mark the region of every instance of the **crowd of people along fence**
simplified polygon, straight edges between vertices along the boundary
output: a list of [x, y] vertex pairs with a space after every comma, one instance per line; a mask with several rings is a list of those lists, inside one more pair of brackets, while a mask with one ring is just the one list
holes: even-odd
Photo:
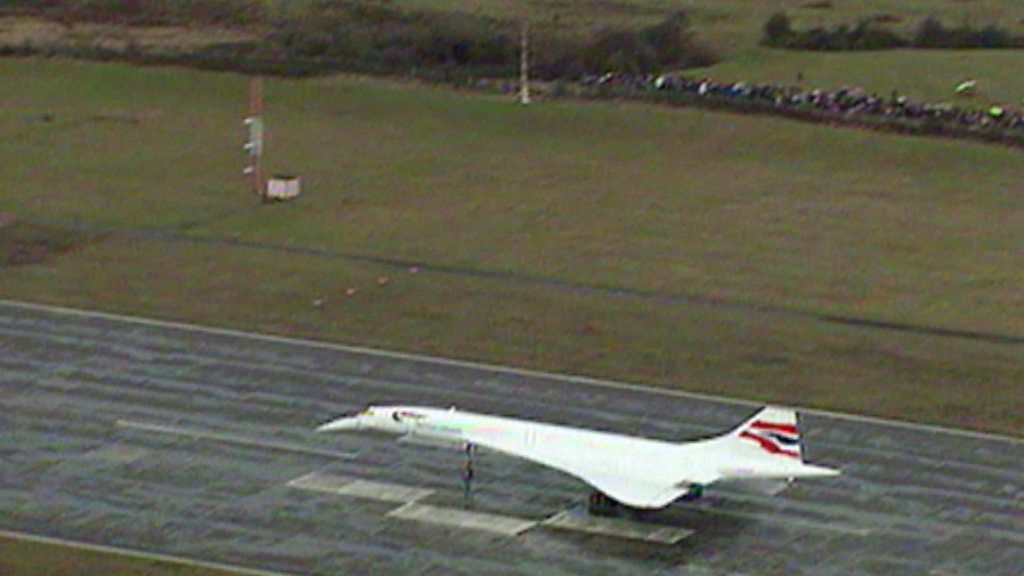
[[773, 113], [811, 120], [872, 126], [900, 131], [952, 136], [973, 137], [1024, 145], [1024, 113], [1020, 110], [997, 106], [980, 109], [944, 102], [922, 102], [913, 100], [894, 91], [887, 95], [880, 95], [855, 87], [844, 87], [836, 90], [810, 89], [777, 84], [738, 82], [718, 82], [705, 78], [693, 79], [681, 74], [668, 75], [610, 73], [583, 77], [579, 84], [584, 94], [598, 97], [602, 95], [651, 98], [665, 101], [750, 112]]

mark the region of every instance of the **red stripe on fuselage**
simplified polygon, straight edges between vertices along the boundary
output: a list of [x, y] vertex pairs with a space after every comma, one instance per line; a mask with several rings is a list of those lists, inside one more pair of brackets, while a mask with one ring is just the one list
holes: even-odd
[[755, 441], [766, 451], [773, 454], [778, 454], [790, 457], [800, 458], [799, 452], [791, 452], [786, 450], [773, 442], [772, 441], [754, 434], [747, 431], [742, 431], [739, 436], [742, 438], [747, 438]]
[[798, 432], [796, 425], [782, 424], [778, 424], [761, 421], [755, 421], [749, 426], [752, 428], [776, 431], [796, 435]]

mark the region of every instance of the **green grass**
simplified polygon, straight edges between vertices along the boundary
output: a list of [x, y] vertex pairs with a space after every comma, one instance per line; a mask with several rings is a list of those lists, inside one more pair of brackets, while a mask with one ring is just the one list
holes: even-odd
[[[1016, 32], [1023, 32], [1024, 6], [1015, 0], [983, 0], [971, 1], [949, 0], [904, 0], [898, 3], [887, 0], [832, 0], [830, 9], [812, 8], [813, 0], [717, 0], [713, 2], [694, 0], [603, 0], [580, 1], [552, 0], [523, 1], [486, 0], [399, 0], [399, 5], [441, 10], [461, 10], [494, 16], [528, 18], [539, 26], [570, 32], [588, 32], [612, 25], [635, 26], [650, 24], [679, 9], [686, 9], [690, 14], [699, 37], [714, 47], [727, 53], [746, 50], [757, 45], [760, 40], [764, 24], [773, 13], [784, 10], [789, 14], [795, 27], [832, 26], [876, 15], [891, 15], [902, 20], [892, 25], [899, 30], [914, 29], [919, 22], [932, 14], [957, 25], [965, 20], [980, 26], [996, 24]], [[301, 3], [309, 0], [290, 0]]]
[[[764, 24], [772, 14], [784, 10], [798, 29], [820, 26], [831, 27], [842, 24], [852, 24], [861, 19], [883, 15], [892, 20], [888, 25], [902, 34], [912, 33], [924, 18], [935, 15], [952, 26], [967, 22], [979, 27], [993, 24], [1016, 34], [1024, 34], [1024, 4], [1016, 0], [903, 0], [899, 2], [888, 0], [831, 0], [829, 8], [815, 8], [816, 0], [650, 0], [396, 0], [396, 6], [437, 11], [457, 10], [504, 19], [528, 19], [536, 33], [575, 36], [586, 36], [611, 27], [635, 28], [656, 23], [678, 10], [685, 10], [690, 17], [696, 38], [727, 61], [760, 57]], [[298, 13], [312, 0], [276, 0], [275, 6], [284, 13]], [[906, 67], [899, 72], [910, 72], [912, 78], [929, 76], [928, 69]], [[821, 53], [808, 56], [794, 56], [797, 61], [815, 60]], [[864, 63], [870, 68], [876, 68], [869, 62]]]
[[[954, 26], [967, 22], [979, 27], [994, 24], [1017, 34], [1024, 34], [1024, 4], [1013, 0], [940, 1], [832, 0], [830, 9], [813, 8], [814, 0], [719, 0], [712, 2], [693, 0], [599, 0], [581, 3], [553, 0], [507, 2], [495, 0], [402, 0], [402, 5], [441, 10], [463, 10], [496, 16], [529, 18], [543, 31], [585, 35], [609, 26], [635, 27], [653, 24], [679, 8], [685, 9], [691, 14], [692, 27], [698, 39], [722, 58], [722, 63], [706, 70], [707, 76], [724, 81], [773, 82], [819, 88], [858, 86], [886, 95], [895, 89], [918, 100], [941, 101], [952, 99], [954, 86], [969, 78], [980, 80], [980, 90], [974, 98], [958, 101], [968, 106], [984, 107], [991, 103], [1024, 106], [1024, 79], [1018, 74], [1006, 74], [1019, 63], [1024, 50], [909, 50], [837, 53], [773, 50], [759, 47], [765, 22], [774, 13], [784, 9], [797, 29], [853, 23], [869, 16], [888, 15], [900, 21], [888, 25], [903, 34], [912, 34], [923, 19], [933, 15]], [[796, 82], [797, 72], [803, 72], [803, 82]], [[705, 71], [693, 70], [690, 75], [700, 75]]]
[[146, 560], [114, 553], [90, 551], [67, 546], [35, 542], [9, 537], [0, 537], [0, 574], [7, 576], [93, 576], [106, 575], [129, 576], [231, 576], [230, 572], [189, 566], [167, 561]]
[[[1024, 336], [1020, 239], [1024, 219], [1019, 152], [999, 147], [844, 130], [784, 121], [635, 105], [549, 102], [524, 110], [501, 98], [354, 79], [274, 82], [267, 85], [270, 165], [303, 174], [308, 194], [290, 205], [261, 206], [245, 193], [239, 176], [245, 80], [235, 76], [42, 60], [0, 61], [0, 76], [13, 79], [0, 109], [0, 160], [13, 174], [0, 200], [0, 210], [43, 221], [171, 230], [194, 238], [239, 240], [417, 261], [462, 269], [470, 275], [406, 271], [327, 257], [128, 237], [97, 241], [47, 263], [0, 269], [0, 295], [617, 378], [721, 394], [1020, 433], [1024, 347], [838, 326], [803, 314], [830, 313], [954, 329]], [[472, 274], [493, 271], [572, 283], [602, 285], [785, 309], [793, 312], [762, 312], [568, 290], [528, 281], [485, 279]], [[138, 117], [138, 123], [89, 120], [106, 114]], [[50, 124], [30, 120], [45, 110], [55, 115]]]
[[[129, 239], [109, 241], [82, 249], [75, 258], [17, 270], [0, 288], [5, 296], [184, 320], [285, 335], [302, 336], [600, 376], [608, 376], [715, 394], [830, 408], [1008, 432], [1020, 431], [1021, 352], [1019, 348], [828, 325], [806, 318], [758, 314], [696, 305], [682, 306], [538, 288], [505, 281], [468, 278], [307, 256], [283, 255], [260, 251]], [[349, 286], [358, 289], [352, 297], [344, 294]], [[390, 281], [382, 288], [376, 282], [383, 276]]]
[[57, 255], [64, 254], [76, 249], [85, 243], [97, 239], [96, 236], [81, 232], [17, 222], [10, 224], [0, 221], [0, 267], [23, 265], [42, 262]]
[[[1024, 56], [1024, 50], [903, 50], [872, 52], [819, 53], [764, 49], [702, 70], [689, 71], [692, 76], [707, 75], [718, 80], [778, 83], [815, 88], [834, 89], [846, 86], [856, 86], [887, 96], [893, 90], [917, 100], [954, 102], [967, 107], [983, 108], [992, 102], [1020, 107], [1024, 102], [1024, 77], [1004, 73]], [[954, 88], [965, 79], [978, 80], [978, 90], [972, 97], [955, 96]], [[801, 72], [803, 81], [796, 80]]]

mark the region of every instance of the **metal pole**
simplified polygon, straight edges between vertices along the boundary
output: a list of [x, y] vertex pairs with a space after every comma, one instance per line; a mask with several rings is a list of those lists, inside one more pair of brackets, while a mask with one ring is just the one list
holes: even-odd
[[464, 503], [469, 506], [473, 497], [473, 482], [474, 478], [473, 459], [473, 454], [474, 446], [470, 443], [465, 444], [465, 457], [463, 473], [464, 489]]
[[522, 105], [527, 105], [530, 103], [529, 78], [529, 26], [528, 21], [524, 18], [521, 25], [520, 50], [520, 83], [519, 100]]
[[262, 174], [261, 161], [264, 140], [263, 111], [263, 78], [254, 76], [250, 84], [250, 113], [245, 122], [249, 127], [249, 139], [246, 147], [249, 153], [249, 162], [245, 172], [248, 178], [250, 189], [261, 198], [266, 199]]

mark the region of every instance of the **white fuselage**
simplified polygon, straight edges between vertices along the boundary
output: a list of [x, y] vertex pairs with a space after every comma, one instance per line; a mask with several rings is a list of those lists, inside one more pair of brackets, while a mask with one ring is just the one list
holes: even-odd
[[319, 427], [319, 431], [372, 430], [435, 443], [447, 443], [482, 447], [542, 464], [579, 478], [615, 501], [637, 508], [660, 508], [694, 491], [699, 494], [705, 485], [724, 480], [788, 482], [794, 478], [836, 476], [839, 471], [803, 463], [795, 411], [767, 406], [735, 429], [717, 437], [686, 443], [676, 443], [612, 433], [460, 411], [416, 406], [371, 407], [355, 416], [338, 419]]

